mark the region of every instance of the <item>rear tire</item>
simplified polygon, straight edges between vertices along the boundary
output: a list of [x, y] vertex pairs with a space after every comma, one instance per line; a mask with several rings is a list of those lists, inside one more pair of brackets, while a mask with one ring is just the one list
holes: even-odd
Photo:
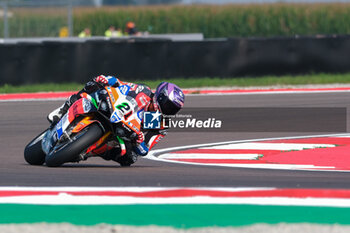
[[84, 129], [70, 138], [73, 140], [67, 142], [61, 147], [49, 153], [45, 158], [45, 162], [48, 167], [57, 167], [67, 162], [75, 162], [79, 161], [79, 154], [81, 153], [103, 136], [103, 131], [99, 125], [94, 123], [88, 126]]
[[45, 158], [46, 154], [43, 152], [42, 147], [42, 140], [47, 130], [46, 130], [40, 134], [31, 141], [25, 148], [24, 153], [24, 157], [27, 163], [31, 165], [41, 165], [45, 162]]

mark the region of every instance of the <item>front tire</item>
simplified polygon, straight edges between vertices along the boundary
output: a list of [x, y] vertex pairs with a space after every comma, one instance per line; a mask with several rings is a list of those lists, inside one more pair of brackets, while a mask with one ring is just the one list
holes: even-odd
[[44, 164], [46, 154], [43, 152], [42, 147], [42, 140], [45, 135], [47, 131], [46, 129], [45, 131], [40, 134], [31, 141], [25, 148], [24, 153], [24, 157], [27, 163], [31, 165], [40, 165]]
[[103, 131], [99, 125], [94, 123], [88, 126], [78, 133], [71, 137], [72, 141], [68, 141], [63, 145], [57, 149], [49, 153], [45, 158], [45, 162], [48, 167], [57, 167], [67, 162], [79, 161], [78, 157], [80, 153], [81, 153], [103, 136]]

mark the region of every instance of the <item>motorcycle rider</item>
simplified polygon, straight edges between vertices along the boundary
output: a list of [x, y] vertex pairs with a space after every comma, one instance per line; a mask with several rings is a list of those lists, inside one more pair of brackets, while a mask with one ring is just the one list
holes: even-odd
[[[81, 98], [83, 93], [89, 94], [96, 91], [102, 87], [100, 86], [107, 86], [118, 87], [122, 85], [127, 85], [131, 87], [128, 95], [134, 98], [138, 104], [140, 109], [151, 112], [158, 111], [165, 115], [175, 115], [183, 106], [185, 97], [181, 89], [174, 84], [166, 82], [161, 82], [154, 93], [147, 85], [124, 82], [113, 76], [108, 76], [100, 75], [86, 83], [83, 89], [76, 94], [74, 94], [68, 98], [64, 104], [50, 113], [47, 118], [51, 123], [53, 127], [68, 110], [71, 105], [76, 101]], [[159, 129], [143, 130], [138, 133], [135, 141], [137, 145], [127, 151], [132, 163], [136, 162], [138, 155], [143, 156], [147, 155], [148, 151], [162, 139], [166, 135], [167, 131], [166, 129], [163, 128]], [[113, 160], [120, 162], [117, 157], [116, 157], [119, 151], [112, 149], [105, 152], [101, 157], [107, 160]]]

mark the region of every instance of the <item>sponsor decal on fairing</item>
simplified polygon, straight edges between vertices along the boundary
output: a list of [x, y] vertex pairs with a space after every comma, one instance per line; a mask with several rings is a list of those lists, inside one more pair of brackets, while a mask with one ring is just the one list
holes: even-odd
[[130, 89], [130, 86], [126, 85], [121, 85], [123, 86], [119, 86], [118, 88], [120, 92], [124, 95], [127, 95]]

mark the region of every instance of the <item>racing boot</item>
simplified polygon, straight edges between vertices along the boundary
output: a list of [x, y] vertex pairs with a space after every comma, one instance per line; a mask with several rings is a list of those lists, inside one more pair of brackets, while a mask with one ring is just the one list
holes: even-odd
[[58, 120], [61, 119], [61, 118], [67, 111], [69, 107], [65, 102], [62, 106], [54, 110], [50, 113], [47, 115], [47, 119], [51, 124], [56, 121], [60, 121]]
[[58, 122], [62, 117], [68, 110], [71, 105], [77, 100], [78, 100], [79, 96], [75, 94], [71, 96], [70, 96], [62, 106], [54, 110], [50, 113], [48, 114], [47, 119], [53, 126], [58, 123]]
[[130, 151], [132, 152], [126, 154], [122, 156], [117, 157], [116, 159], [111, 159], [117, 162], [123, 167], [127, 167], [129, 166], [137, 161], [138, 156], [134, 151]]

